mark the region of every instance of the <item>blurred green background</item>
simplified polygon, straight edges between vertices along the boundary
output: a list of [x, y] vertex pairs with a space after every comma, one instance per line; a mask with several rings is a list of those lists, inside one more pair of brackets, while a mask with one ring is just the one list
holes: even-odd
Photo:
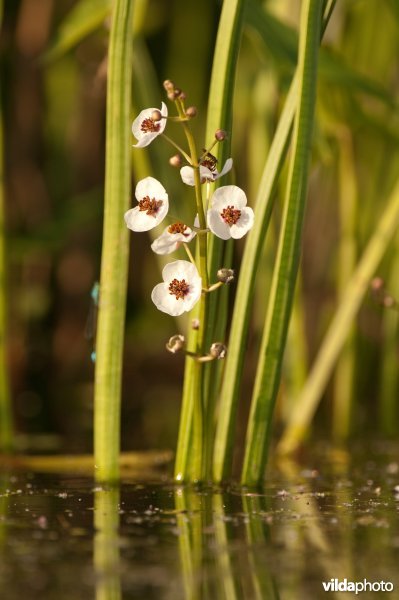
[[[91, 302], [90, 291], [99, 274], [103, 206], [106, 62], [109, 25], [105, 2], [90, 3], [97, 9], [74, 21], [75, 39], [67, 46], [62, 28], [79, 3], [71, 0], [9, 0], [4, 3], [1, 36], [1, 94], [4, 141], [7, 325], [7, 352], [15, 421], [19, 434], [47, 433], [53, 435], [56, 448], [71, 451], [91, 451], [93, 383], [92, 344], [84, 335]], [[278, 421], [283, 423], [308, 371], [347, 280], [371, 233], [398, 174], [399, 6], [396, 0], [339, 0], [326, 35], [321, 58], [314, 145], [299, 291], [287, 348]], [[148, 234], [132, 235], [123, 383], [122, 431], [123, 449], [174, 447], [178, 428], [183, 359], [164, 352], [166, 339], [184, 326], [157, 312], [150, 299], [151, 288], [159, 281], [159, 263], [151, 251]], [[246, 191], [252, 205], [270, 143], [295, 65], [300, 0], [247, 2], [246, 23], [238, 62], [231, 143], [235, 167], [232, 180]], [[187, 93], [187, 105], [197, 105], [200, 114], [193, 123], [200, 149], [212, 140], [203, 140], [208, 88], [221, 2], [140, 0], [135, 23], [132, 119], [143, 107], [159, 106], [164, 97], [162, 81], [170, 77]], [[375, 429], [377, 420], [386, 434], [396, 433], [398, 381], [398, 313], [384, 309], [368, 296], [336, 370], [318, 418], [321, 432], [331, 421], [334, 394], [349, 394], [353, 399], [353, 432]], [[245, 422], [274, 256], [284, 190], [284, 173], [258, 279], [239, 422]], [[161, 180], [173, 200], [174, 214], [191, 220], [195, 212], [177, 171], [168, 165], [168, 157], [174, 153], [162, 139], [144, 151], [132, 151], [132, 199], [136, 180], [150, 174]], [[380, 268], [390, 293], [399, 298], [397, 239]], [[235, 251], [235, 267], [239, 269], [242, 242]], [[167, 133], [180, 139], [180, 132], [170, 124]]]

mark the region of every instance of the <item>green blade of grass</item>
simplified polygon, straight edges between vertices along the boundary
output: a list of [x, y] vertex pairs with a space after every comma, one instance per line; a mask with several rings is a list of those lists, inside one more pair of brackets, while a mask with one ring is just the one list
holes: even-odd
[[128, 210], [130, 201], [130, 105], [132, 60], [131, 23], [133, 0], [114, 0], [109, 48], [107, 97], [105, 200], [104, 211], [103, 239], [96, 349], [95, 390], [94, 446], [96, 470], [96, 479], [100, 481], [119, 479], [118, 459], [120, 440], [120, 410], [122, 361], [128, 261], [128, 231], [124, 224], [124, 213]]
[[280, 378], [282, 361], [293, 299], [299, 261], [303, 218], [306, 199], [308, 167], [311, 143], [316, 90], [322, 4], [321, 0], [304, 0], [301, 13], [301, 23], [299, 43], [298, 82], [299, 103], [294, 122], [293, 139], [293, 149], [287, 185], [287, 192], [278, 250], [260, 355], [248, 427], [242, 479], [243, 484], [248, 485], [258, 484], [263, 477], [270, 440], [271, 424]]
[[[263, 41], [278, 64], [285, 70], [294, 70], [297, 60], [298, 36], [295, 30], [278, 19], [256, 2], [251, 0], [246, 11], [246, 24], [260, 35]], [[397, 102], [394, 97], [383, 85], [357, 70], [351, 66], [331, 48], [322, 48], [320, 51], [319, 66], [320, 80], [330, 84], [342, 86], [354, 91], [369, 95], [393, 107], [397, 107]]]
[[6, 292], [6, 268], [5, 225], [5, 207], [3, 163], [3, 126], [1, 104], [0, 105], [0, 450], [5, 451], [11, 450], [13, 446], [13, 424], [8, 374], [6, 356], [6, 307], [7, 303]]
[[57, 59], [70, 50], [90, 34], [97, 30], [103, 24], [111, 9], [112, 0], [80, 0], [72, 9], [59, 27], [55, 38], [52, 42], [49, 48], [44, 54], [42, 58], [43, 62], [49, 62]]
[[351, 324], [368, 289], [370, 280], [378, 266], [399, 225], [399, 181], [395, 187], [381, 218], [365, 249], [327, 332], [310, 374], [288, 422], [278, 448], [281, 453], [289, 453], [294, 451], [303, 440], [332, 371], [350, 330]]
[[[213, 476], [217, 482], [230, 476], [231, 470], [235, 423], [241, 378], [243, 369], [246, 342], [250, 318], [250, 313], [255, 287], [255, 277], [262, 253], [263, 244], [269, 224], [273, 208], [274, 199], [273, 195], [285, 157], [286, 153], [298, 98], [298, 83], [296, 75], [291, 84], [266, 162], [261, 179], [255, 205], [255, 220], [253, 229], [249, 233], [240, 270], [233, 314], [223, 381], [220, 397], [219, 414], [216, 432], [213, 462]], [[326, 29], [334, 1], [326, 5], [323, 27], [323, 32]]]

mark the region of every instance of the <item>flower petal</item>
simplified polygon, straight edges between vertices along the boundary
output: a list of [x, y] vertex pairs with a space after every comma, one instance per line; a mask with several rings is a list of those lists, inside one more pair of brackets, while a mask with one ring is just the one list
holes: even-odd
[[239, 219], [236, 224], [232, 225], [230, 229], [231, 233], [231, 237], [234, 239], [239, 239], [243, 237], [252, 227], [254, 223], [254, 214], [253, 210], [249, 207], [245, 207], [241, 209], [241, 215]]
[[148, 215], [144, 211], [140, 211], [138, 207], [135, 207], [126, 212], [124, 216], [125, 222], [129, 229], [135, 232], [141, 232], [148, 231], [157, 226], [163, 219], [167, 213], [167, 206], [162, 217], [161, 208], [156, 216]]
[[191, 282], [191, 281], [196, 279], [200, 279], [199, 274], [197, 269], [191, 262], [183, 260], [178, 260], [171, 263], [169, 263], [163, 268], [162, 275], [164, 281], [166, 282], [171, 280], [175, 278], [180, 280], [181, 279], [185, 279]]
[[172, 316], [178, 316], [182, 314], [186, 310], [183, 299], [176, 299], [176, 297], [169, 293], [168, 284], [164, 283], [160, 283], [155, 286], [152, 291], [151, 298], [154, 303], [159, 310], [168, 314]]
[[217, 189], [212, 196], [211, 201], [211, 208], [218, 209], [222, 209], [231, 204], [235, 208], [241, 209], [246, 206], [247, 202], [247, 198], [245, 193], [242, 189], [237, 186], [233, 185], [229, 185], [227, 186], [223, 186]]
[[165, 189], [161, 183], [156, 179], [152, 177], [146, 177], [138, 182], [136, 186], [135, 192], [135, 196], [138, 201], [142, 200], [144, 197], [148, 196], [157, 200], [161, 200], [168, 199], [168, 195]]
[[222, 170], [215, 178], [216, 179], [218, 179], [223, 176], [232, 169], [233, 164], [233, 160], [232, 158], [228, 158], [225, 163]]
[[168, 114], [168, 110], [166, 104], [162, 101], [161, 108], [161, 114], [164, 118], [159, 121], [159, 127], [158, 131], [154, 132], [143, 132], [141, 128], [142, 124], [145, 119], [151, 119], [153, 111], [158, 109], [154, 108], [150, 108], [142, 110], [133, 122], [132, 125], [132, 132], [138, 141], [133, 147], [138, 148], [144, 147], [150, 144], [152, 140], [163, 132], [165, 128]]
[[185, 166], [180, 169], [180, 173], [183, 183], [184, 183], [188, 185], [193, 186], [195, 185], [194, 178], [194, 170], [191, 166]]
[[231, 235], [230, 226], [224, 222], [220, 215], [220, 211], [213, 208], [207, 211], [207, 223], [210, 230], [218, 237], [224, 240], [230, 239]]

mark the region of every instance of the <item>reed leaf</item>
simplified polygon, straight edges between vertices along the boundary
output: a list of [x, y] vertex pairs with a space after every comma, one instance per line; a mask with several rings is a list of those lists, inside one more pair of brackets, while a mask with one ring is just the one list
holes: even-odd
[[[254, 0], [249, 0], [246, 14], [246, 25], [258, 33], [264, 43], [267, 47], [279, 66], [286, 71], [293, 71], [297, 62], [298, 34], [294, 29], [278, 19]], [[329, 84], [339, 85], [355, 92], [360, 92], [378, 99], [392, 107], [397, 107], [397, 102], [394, 97], [383, 85], [357, 70], [345, 62], [343, 58], [332, 49], [323, 47], [320, 51], [319, 64], [319, 80]]]
[[260, 355], [248, 427], [242, 481], [246, 485], [258, 484], [263, 476], [270, 442], [271, 424], [280, 378], [282, 361], [293, 299], [299, 260], [303, 218], [306, 198], [308, 165], [310, 152], [316, 91], [318, 52], [320, 37], [322, 2], [318, 0], [305, 0], [302, 5], [299, 50], [298, 75], [298, 86], [299, 102], [294, 122], [292, 155], [289, 172], [283, 218], [278, 250]]
[[[255, 205], [255, 224], [248, 236], [241, 265], [236, 294], [230, 334], [222, 388], [220, 394], [219, 416], [216, 431], [213, 462], [213, 476], [217, 482], [231, 475], [232, 453], [237, 407], [250, 317], [250, 313], [254, 292], [256, 275], [262, 253], [263, 244], [270, 221], [274, 203], [274, 192], [286, 154], [298, 98], [298, 83], [296, 75], [291, 84], [268, 155], [261, 179]], [[324, 14], [323, 33], [326, 29], [335, 1], [327, 3]]]
[[0, 450], [5, 451], [11, 450], [13, 446], [13, 423], [9, 382], [6, 351], [6, 332], [7, 326], [6, 309], [7, 305], [6, 288], [6, 255], [5, 232], [5, 205], [4, 182], [3, 133], [3, 126], [1, 104], [0, 105]]
[[370, 280], [378, 266], [399, 225], [399, 181], [395, 187], [384, 211], [365, 249], [343, 297], [332, 320], [307, 381], [306, 385], [297, 401], [278, 447], [280, 453], [289, 453], [294, 451], [302, 442], [331, 374], [346, 339], [354, 318], [368, 289]]
[[124, 213], [128, 210], [130, 201], [130, 105], [132, 56], [131, 37], [132, 0], [114, 0], [109, 48], [107, 98], [106, 153], [105, 197], [102, 253], [96, 351], [95, 390], [94, 447], [96, 469], [95, 474], [97, 480], [114, 480], [119, 478], [118, 458], [120, 442], [120, 412], [122, 361], [128, 261], [128, 232], [123, 222]]
[[71, 10], [67, 15], [59, 27], [55, 38], [48, 49], [43, 55], [42, 60], [47, 63], [59, 58], [69, 51], [89, 35], [95, 31], [103, 24], [111, 9], [111, 0], [80, 0]]

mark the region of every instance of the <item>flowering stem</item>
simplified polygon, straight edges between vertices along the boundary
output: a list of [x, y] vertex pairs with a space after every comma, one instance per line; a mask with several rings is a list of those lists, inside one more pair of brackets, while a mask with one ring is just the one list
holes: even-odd
[[183, 243], [183, 246], [191, 262], [195, 267], [196, 265], [196, 263], [194, 258], [187, 244]]
[[[206, 450], [204, 443], [204, 409], [203, 386], [203, 368], [201, 362], [196, 361], [193, 370], [192, 392], [193, 412], [193, 447], [189, 478], [195, 481], [200, 481], [204, 479], [204, 469], [206, 462]], [[196, 206], [201, 230], [206, 228], [206, 222], [203, 204], [199, 166], [197, 151], [192, 133], [188, 123], [182, 122], [183, 127], [187, 140], [190, 152], [191, 162], [194, 172]], [[205, 327], [207, 315], [207, 293], [202, 293], [199, 310], [199, 327], [196, 338], [196, 352], [201, 355], [205, 355]], [[199, 270], [203, 287], [208, 288], [207, 253], [207, 236], [198, 236], [197, 241], [199, 252]], [[184, 114], [182, 106], [177, 102], [175, 103], [180, 114]]]

